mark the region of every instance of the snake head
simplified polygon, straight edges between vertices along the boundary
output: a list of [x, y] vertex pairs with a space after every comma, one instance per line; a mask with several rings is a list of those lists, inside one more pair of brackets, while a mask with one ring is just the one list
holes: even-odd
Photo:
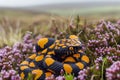
[[75, 35], [70, 35], [65, 38], [67, 38], [66, 45], [67, 46], [69, 47], [69, 50], [72, 50], [72, 48], [74, 49], [78, 48], [77, 49], [81, 48], [80, 49], [82, 48], [82, 43], [80, 41], [79, 37]]
[[72, 39], [66, 39], [56, 40], [55, 43], [55, 47], [54, 52], [55, 50], [56, 57], [67, 56], [69, 56], [77, 53], [79, 49], [80, 51], [82, 49], [82, 45], [80, 41], [78, 39], [74, 38]]

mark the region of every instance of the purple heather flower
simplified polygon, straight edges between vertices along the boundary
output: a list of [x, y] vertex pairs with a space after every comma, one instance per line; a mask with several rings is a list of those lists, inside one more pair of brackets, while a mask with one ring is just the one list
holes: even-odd
[[2, 79], [10, 79], [11, 77], [11, 80], [21, 80], [20, 76], [17, 74], [16, 75], [16, 71], [11, 69], [12, 70], [5, 71], [7, 70], [1, 70], [0, 74], [1, 74]]
[[27, 44], [32, 43], [31, 36], [32, 38], [31, 34], [32, 35], [31, 33], [28, 33], [23, 37], [24, 43], [29, 43]]
[[1, 76], [0, 79], [1, 80], [3, 80]]
[[16, 71], [14, 70], [9, 70], [9, 72], [11, 75], [15, 75], [16, 73]]
[[9, 78], [10, 76], [10, 74], [8, 72], [4, 71], [3, 74], [3, 78]]
[[82, 70], [78, 73], [78, 77], [76, 77], [80, 80], [86, 80], [87, 75], [87, 71], [88, 70], [84, 69]]
[[18, 74], [16, 75], [11, 77], [11, 80], [21, 80], [21, 78]]
[[65, 80], [64, 76], [59, 76], [55, 78], [57, 79], [55, 80]]
[[117, 61], [113, 63], [110, 67], [106, 69], [106, 76], [107, 80], [111, 80], [115, 79], [119, 80], [120, 78], [120, 61]]
[[3, 80], [4, 78], [7, 79], [11, 78], [11, 80], [20, 80], [20, 78], [16, 71], [17, 71], [20, 64], [22, 60], [27, 58], [29, 54], [25, 54], [28, 53], [33, 53], [33, 46], [32, 39], [28, 37], [30, 37], [29, 35], [27, 38], [26, 36], [26, 40], [27, 42], [27, 39], [29, 39], [28, 42], [25, 43], [25, 42], [23, 43], [19, 43], [19, 42], [14, 44], [13, 47], [9, 47], [7, 46], [1, 49], [0, 50], [0, 71], [1, 69], [0, 74], [1, 74], [0, 76]]
[[74, 76], [74, 80], [77, 80], [76, 76], [75, 78]]

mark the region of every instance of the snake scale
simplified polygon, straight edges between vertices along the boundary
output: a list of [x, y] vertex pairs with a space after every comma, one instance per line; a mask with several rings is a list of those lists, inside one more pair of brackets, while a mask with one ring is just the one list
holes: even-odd
[[81, 43], [78, 37], [74, 35], [71, 35], [64, 39], [56, 40], [52, 38], [43, 38], [38, 41], [36, 45], [36, 53], [33, 54], [20, 64], [20, 70], [19, 72], [22, 79], [22, 80], [27, 78], [29, 73], [33, 74], [34, 76], [34, 80], [43, 80], [47, 77], [51, 76], [52, 74], [57, 75], [59, 75], [61, 70], [62, 70], [67, 73], [70, 74], [72, 73], [73, 74], [76, 76], [78, 75], [78, 72], [88, 66], [90, 62], [89, 57], [83, 52]]

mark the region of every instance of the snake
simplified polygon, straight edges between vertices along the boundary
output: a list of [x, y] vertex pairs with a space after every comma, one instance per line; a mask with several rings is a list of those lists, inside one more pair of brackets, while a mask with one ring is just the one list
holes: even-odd
[[45, 80], [45, 78], [49, 77], [54, 74], [55, 75], [57, 76], [60, 75], [60, 71], [62, 70], [66, 73], [70, 74], [74, 74], [74, 76], [77, 76], [79, 71], [89, 66], [90, 61], [89, 58], [82, 49], [82, 44], [79, 39], [76, 35], [69, 35], [69, 36], [63, 39], [56, 40], [53, 38], [43, 38], [39, 39], [36, 45], [36, 53], [34, 53], [21, 63], [19, 69], [19, 73], [21, 77], [22, 80], [27, 79], [29, 75], [30, 74], [34, 75], [34, 80]]

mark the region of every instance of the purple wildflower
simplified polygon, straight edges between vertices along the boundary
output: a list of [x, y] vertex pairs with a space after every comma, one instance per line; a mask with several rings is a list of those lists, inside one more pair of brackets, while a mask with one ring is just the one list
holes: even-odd
[[112, 80], [117, 79], [115, 80], [120, 80], [120, 61], [117, 61], [113, 63], [110, 67], [106, 69], [106, 76], [107, 80]]

